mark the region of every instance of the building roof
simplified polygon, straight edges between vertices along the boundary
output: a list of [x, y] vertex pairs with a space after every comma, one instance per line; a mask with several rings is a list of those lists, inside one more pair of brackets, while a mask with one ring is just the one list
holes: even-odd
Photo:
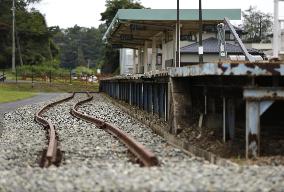
[[[161, 32], [165, 31], [165, 30], [173, 32], [175, 30], [176, 18], [176, 9], [120, 9], [112, 21], [105, 34], [103, 39], [113, 44], [118, 44], [126, 46], [126, 47], [139, 46], [143, 45], [145, 40], [150, 40], [154, 36]], [[241, 20], [241, 9], [203, 9], [203, 25], [216, 25], [224, 20], [225, 16], [231, 20]], [[198, 18], [199, 16], [198, 9], [180, 9], [180, 21], [182, 25], [182, 29], [185, 33], [193, 31], [197, 32], [199, 27]]]
[[[203, 50], [204, 54], [219, 54], [218, 41], [218, 39], [213, 37], [212, 37], [202, 41], [203, 46]], [[231, 43], [226, 42], [225, 49], [226, 50], [228, 54], [243, 54], [243, 53], [239, 45]], [[197, 54], [198, 52], [199, 43], [198, 42], [181, 48], [181, 54]], [[261, 54], [261, 52], [259, 50], [255, 49], [248, 49], [248, 52], [252, 54]]]
[[[121, 20], [140, 20], [138, 21], [145, 20], [143, 21], [149, 20], [154, 21], [152, 20], [161, 21], [175, 21], [177, 13], [176, 9], [119, 9], [115, 17], [116, 19]], [[226, 17], [227, 17], [231, 20], [240, 20], [241, 10], [239, 9], [203, 9], [202, 12], [203, 20], [223, 20], [225, 16]], [[198, 20], [199, 16], [199, 14], [198, 9], [181, 9], [180, 12], [180, 20], [188, 21], [189, 20]]]

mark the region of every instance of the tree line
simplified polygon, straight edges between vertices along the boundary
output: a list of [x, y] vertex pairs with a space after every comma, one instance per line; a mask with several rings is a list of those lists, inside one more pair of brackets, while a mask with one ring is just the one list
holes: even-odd
[[[139, 1], [119, 0], [106, 0], [106, 10], [101, 15], [101, 19], [104, 23], [96, 28], [87, 28], [76, 25], [70, 28], [62, 29], [58, 26], [48, 27], [46, 23], [45, 18], [38, 10], [27, 8], [32, 3], [37, 3], [41, 0], [16, 0], [16, 66], [27, 65], [46, 65], [56, 67], [61, 67], [71, 69], [78, 67], [86, 67], [101, 68], [104, 73], [112, 73], [118, 70], [119, 64], [119, 55], [118, 50], [112, 49], [111, 45], [107, 45], [101, 40], [118, 9], [126, 8], [139, 9], [145, 8]], [[272, 16], [259, 11], [255, 8], [251, 7], [243, 13], [243, 27], [246, 32], [245, 40], [249, 42], [254, 42], [269, 41], [268, 37], [272, 30]], [[0, 68], [11, 67], [12, 39], [12, 0], [0, 0]]]

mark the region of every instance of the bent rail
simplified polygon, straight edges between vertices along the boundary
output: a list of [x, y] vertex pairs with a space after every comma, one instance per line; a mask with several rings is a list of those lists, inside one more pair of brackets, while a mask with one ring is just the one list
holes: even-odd
[[148, 149], [143, 145], [118, 128], [111, 124], [107, 123], [100, 119], [95, 118], [95, 117], [84, 114], [76, 110], [81, 105], [90, 101], [94, 98], [87, 93], [88, 97], [87, 99], [80, 101], [74, 105], [71, 109], [70, 113], [74, 116], [78, 118], [80, 118], [95, 124], [97, 126], [102, 129], [103, 129], [120, 140], [121, 142], [125, 144], [130, 151], [140, 160], [143, 165], [148, 167], [152, 166], [156, 166], [160, 164], [157, 157]]
[[50, 120], [47, 120], [42, 117], [42, 114], [47, 110], [52, 107], [56, 105], [67, 101], [73, 98], [75, 94], [74, 92], [72, 95], [65, 98], [49, 104], [45, 106], [35, 114], [35, 121], [40, 124], [47, 129], [48, 129], [49, 133], [49, 140], [48, 147], [46, 153], [43, 158], [43, 167], [47, 167], [53, 164], [57, 161], [57, 154], [58, 140], [57, 142], [55, 127]]

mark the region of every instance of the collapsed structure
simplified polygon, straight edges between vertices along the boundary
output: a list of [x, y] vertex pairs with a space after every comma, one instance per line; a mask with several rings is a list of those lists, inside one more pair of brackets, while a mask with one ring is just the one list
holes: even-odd
[[[117, 13], [103, 39], [114, 46], [114, 48], [132, 48], [134, 65], [127, 68], [128, 75], [124, 75], [101, 80], [100, 89], [115, 98], [123, 100], [153, 114], [157, 114], [162, 119], [168, 122], [168, 131], [174, 134], [178, 134], [192, 125], [200, 119], [204, 120], [203, 124], [209, 127], [215, 127], [217, 131], [222, 133], [224, 142], [234, 140], [237, 136], [246, 138], [246, 157], [257, 157], [260, 153], [260, 130], [274, 130], [278, 133], [283, 121], [280, 116], [282, 108], [284, 96], [283, 88], [284, 84], [284, 63], [264, 61], [260, 62], [229, 61], [227, 60], [221, 61], [218, 52], [220, 44], [217, 39], [217, 25], [227, 18], [231, 20], [241, 20], [241, 9], [203, 9], [202, 29], [204, 63], [199, 63], [198, 58], [198, 10], [180, 10], [180, 18], [181, 62], [176, 62], [177, 39], [176, 10], [136, 9], [122, 9]], [[227, 54], [236, 56], [243, 55], [243, 47], [236, 44], [230, 33], [225, 33]], [[262, 53], [254, 49], [247, 49], [249, 55], [261, 55]], [[125, 64], [121, 69], [125, 70]]]

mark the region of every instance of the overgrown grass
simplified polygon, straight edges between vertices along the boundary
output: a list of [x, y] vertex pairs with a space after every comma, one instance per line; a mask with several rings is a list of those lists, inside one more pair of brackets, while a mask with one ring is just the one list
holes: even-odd
[[27, 92], [33, 92], [31, 93], [40, 92], [80, 92], [87, 91], [91, 92], [100, 90], [99, 89], [99, 84], [97, 83], [76, 82], [75, 82], [71, 83], [73, 84], [63, 83], [50, 83], [52, 84], [46, 83], [34, 83], [33, 85], [30, 83], [0, 83], [0, 90], [12, 91]]
[[0, 103], [12, 102], [15, 101], [23, 99], [29, 98], [35, 95], [36, 95], [36, 93], [23, 91], [18, 91], [6, 89], [5, 87], [0, 86]]

